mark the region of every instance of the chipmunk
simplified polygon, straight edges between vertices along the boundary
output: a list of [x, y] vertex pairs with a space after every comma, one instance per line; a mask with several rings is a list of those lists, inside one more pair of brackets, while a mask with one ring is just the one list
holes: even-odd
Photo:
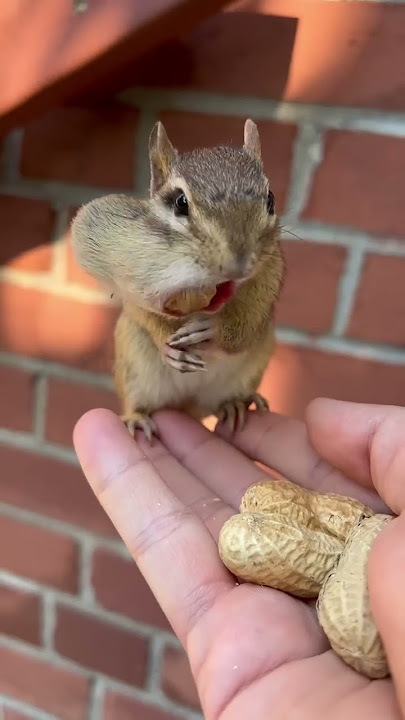
[[[116, 194], [93, 200], [80, 208], [72, 223], [72, 242], [77, 261], [84, 269], [119, 295], [122, 307], [115, 331], [115, 385], [122, 404], [122, 419], [132, 433], [139, 427], [150, 441], [157, 430], [152, 414], [160, 408], [177, 408], [200, 420], [214, 414], [233, 431], [244, 426], [247, 411], [253, 403], [258, 411], [268, 410], [268, 402], [256, 392], [274, 348], [273, 314], [284, 279], [284, 263], [274, 197], [264, 172], [258, 128], [250, 118], [245, 122], [243, 147], [213, 147], [181, 153], [172, 146], [162, 122], [157, 122], [149, 136], [150, 198], [142, 199]], [[170, 311], [170, 299], [183, 291], [206, 292], [208, 288], [214, 288], [206, 297], [206, 305], [195, 312], [183, 313]]]

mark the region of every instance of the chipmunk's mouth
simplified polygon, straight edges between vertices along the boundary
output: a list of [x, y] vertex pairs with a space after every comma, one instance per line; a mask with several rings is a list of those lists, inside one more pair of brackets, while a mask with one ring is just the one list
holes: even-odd
[[217, 311], [221, 307], [233, 297], [235, 290], [235, 283], [232, 281], [227, 281], [219, 284], [216, 288], [216, 292], [208, 305], [203, 309], [212, 312]]
[[234, 296], [237, 287], [237, 283], [231, 281], [227, 281], [200, 292], [196, 290], [186, 290], [176, 294], [167, 299], [162, 309], [164, 313], [171, 316], [180, 318], [198, 312], [205, 312], [212, 313], [216, 312]]

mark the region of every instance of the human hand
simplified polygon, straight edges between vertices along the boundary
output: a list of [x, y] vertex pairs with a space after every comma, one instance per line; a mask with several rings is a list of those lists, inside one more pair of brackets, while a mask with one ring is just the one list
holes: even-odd
[[[223, 426], [213, 433], [179, 413], [164, 411], [155, 415], [161, 438], [151, 446], [140, 436], [134, 442], [116, 416], [105, 410], [90, 411], [77, 424], [74, 435], [75, 445], [84, 473], [99, 500], [119, 532], [187, 652], [206, 720], [262, 720], [298, 717], [302, 720], [351, 720], [396, 720], [405, 717], [405, 577], [403, 571], [405, 556], [405, 482], [405, 409], [319, 400], [310, 404], [304, 423], [270, 413], [260, 417], [252, 413], [244, 430], [229, 439]], [[372, 609], [389, 658], [393, 679], [370, 681], [346, 666], [331, 650], [318, 625], [313, 606], [278, 591], [247, 584], [238, 585], [219, 559], [216, 541], [224, 521], [238, 510], [240, 498], [249, 485], [266, 478], [266, 473], [253, 460], [268, 466], [293, 482], [321, 492], [331, 491], [356, 497], [380, 512], [388, 508], [398, 515], [379, 536], [371, 551], [369, 566], [369, 586]]]

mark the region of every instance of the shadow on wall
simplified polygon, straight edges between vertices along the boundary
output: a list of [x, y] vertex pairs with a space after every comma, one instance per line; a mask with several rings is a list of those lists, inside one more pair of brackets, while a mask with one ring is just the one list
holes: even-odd
[[144, 56], [131, 70], [131, 75], [127, 79], [133, 86], [160, 87], [172, 86], [180, 89], [191, 88], [212, 92], [241, 94], [241, 87], [246, 88], [245, 95], [251, 87], [253, 95], [278, 98], [282, 97], [287, 83], [297, 27], [297, 19], [241, 12], [219, 14], [201, 24], [186, 37], [166, 44]]
[[[381, 4], [359, 3], [354, 7], [344, 3], [302, 2], [298, 0], [243, 0], [204, 21], [189, 33], [143, 56], [118, 79], [121, 91], [129, 86], [164, 87], [260, 97], [278, 100], [339, 105], [360, 105], [378, 107], [391, 103], [393, 107], [404, 107], [405, 93], [398, 71], [402, 38], [396, 27], [401, 18], [394, 7], [388, 14]], [[391, 37], [390, 49], [386, 47], [387, 37]]]

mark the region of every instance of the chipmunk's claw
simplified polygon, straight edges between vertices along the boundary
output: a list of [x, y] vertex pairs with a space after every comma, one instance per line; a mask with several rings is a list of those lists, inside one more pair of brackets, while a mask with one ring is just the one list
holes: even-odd
[[215, 327], [212, 318], [205, 318], [200, 320], [192, 320], [179, 329], [169, 340], [168, 343], [172, 348], [187, 349], [191, 345], [200, 345], [214, 339], [215, 335]]
[[132, 413], [134, 414], [121, 416], [121, 419], [126, 426], [130, 434], [133, 436], [136, 429], [142, 430], [149, 443], [152, 444], [153, 436], [158, 436], [158, 430], [156, 424], [149, 416], [142, 413]]
[[269, 410], [269, 405], [266, 399], [258, 393], [254, 393], [244, 398], [236, 398], [230, 401], [225, 402], [220, 408], [217, 414], [218, 420], [221, 424], [226, 422], [230, 433], [243, 430], [246, 423], [246, 418], [248, 410], [251, 404], [256, 404], [256, 410], [260, 413]]
[[198, 371], [205, 371], [206, 369], [205, 363], [199, 355], [186, 352], [185, 350], [172, 347], [168, 344], [166, 344], [163, 349], [163, 358], [167, 364], [183, 373], [188, 373]]

